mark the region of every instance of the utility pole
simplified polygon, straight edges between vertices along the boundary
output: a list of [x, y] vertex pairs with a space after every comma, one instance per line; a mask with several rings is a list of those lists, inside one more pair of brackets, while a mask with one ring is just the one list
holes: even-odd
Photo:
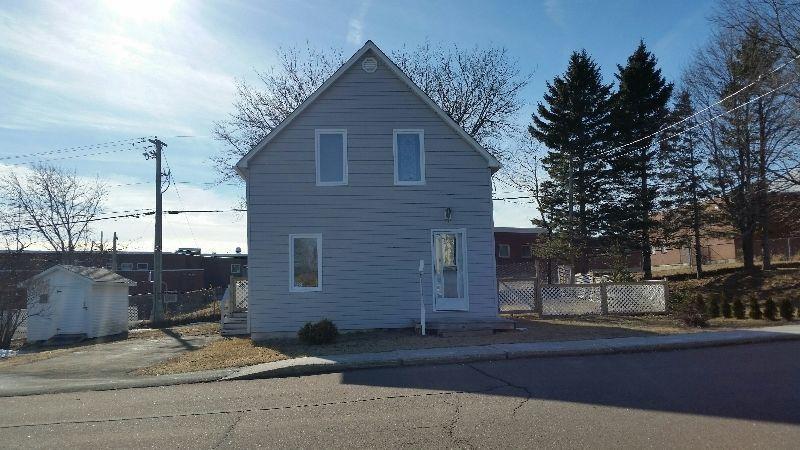
[[113, 233], [112, 244], [112, 251], [111, 268], [112, 272], [116, 272], [117, 270], [118, 265], [117, 254], [117, 233], [115, 232]]
[[573, 186], [574, 170], [573, 155], [571, 150], [569, 153], [569, 161], [568, 170], [569, 174], [568, 187], [568, 204], [569, 208], [568, 217], [569, 226], [568, 245], [570, 256], [570, 276], [569, 283], [574, 283], [575, 265], [574, 232], [574, 190]]
[[153, 309], [152, 322], [156, 324], [162, 321], [163, 315], [162, 280], [162, 190], [162, 178], [165, 174], [162, 171], [161, 163], [162, 155], [162, 148], [168, 146], [156, 137], [148, 141], [154, 145], [154, 151], [144, 153], [147, 159], [155, 159], [156, 164], [155, 189], [156, 199], [154, 249], [153, 280]]

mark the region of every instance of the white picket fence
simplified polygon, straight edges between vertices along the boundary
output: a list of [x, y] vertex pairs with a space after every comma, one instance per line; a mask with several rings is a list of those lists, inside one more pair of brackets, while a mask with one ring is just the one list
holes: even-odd
[[661, 313], [666, 311], [668, 289], [666, 281], [656, 281], [613, 283], [539, 284], [535, 278], [527, 280], [500, 280], [498, 295], [500, 312], [512, 313], [536, 312], [543, 316], [568, 316], [587, 315]]

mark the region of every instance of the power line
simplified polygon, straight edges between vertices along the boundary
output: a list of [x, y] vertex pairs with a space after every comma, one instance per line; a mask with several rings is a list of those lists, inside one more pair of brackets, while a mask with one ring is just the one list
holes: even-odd
[[63, 148], [54, 150], [31, 153], [27, 154], [6, 156], [0, 157], [0, 160], [4, 160], [19, 159], [34, 156], [40, 156], [63, 153], [100, 148], [118, 146], [129, 144], [133, 146], [140, 143], [144, 143], [146, 141], [146, 137], [139, 137], [128, 139], [118, 140], [80, 146]]
[[[765, 93], [751, 99], [729, 110], [724, 111], [704, 121], [694, 125], [682, 131], [654, 141], [649, 144], [651, 146], [684, 134], [690, 131], [713, 121], [721, 117], [737, 110], [776, 91], [785, 87], [792, 83], [792, 81], [787, 81], [787, 82]], [[613, 158], [619, 157], [629, 153], [641, 150], [648, 147], [640, 147], [620, 152], [614, 155]], [[601, 157], [609, 155], [621, 146], [616, 148], [601, 152], [596, 155], [596, 157]]]
[[[200, 247], [197, 240], [190, 223], [188, 217], [184, 216], [185, 221], [188, 228], [193, 241], [196, 247]], [[175, 185], [175, 192], [182, 207], [184, 202], [179, 190], [177, 182]], [[168, 172], [172, 177], [172, 171], [165, 153], [163, 155], [164, 159]]]
[[679, 121], [669, 125], [655, 132], [635, 140], [611, 149], [609, 153], [623, 148], [646, 140], [658, 135], [663, 132], [691, 119], [704, 112], [722, 103], [748, 89], [761, 81], [766, 76], [771, 75], [796, 60], [800, 59], [800, 55], [795, 56], [767, 73], [759, 75], [755, 80], [738, 90], [710, 105]]
[[[91, 156], [95, 156], [107, 154], [117, 153], [129, 150], [127, 149], [108, 149], [110, 150], [99, 151], [97, 152], [83, 153], [66, 156], [42, 159], [37, 159], [19, 162], [6, 162], [1, 164], [15, 166], [34, 165], [38, 163], [45, 163], [51, 161], [70, 159], [81, 158]], [[142, 147], [135, 147], [135, 149], [142, 149]]]

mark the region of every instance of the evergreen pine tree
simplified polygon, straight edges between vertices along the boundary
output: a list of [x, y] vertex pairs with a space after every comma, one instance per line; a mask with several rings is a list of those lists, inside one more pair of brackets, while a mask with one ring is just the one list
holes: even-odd
[[737, 297], [734, 301], [733, 304], [733, 314], [736, 319], [745, 319], [745, 307], [741, 299]]
[[756, 320], [761, 320], [763, 316], [760, 307], [759, 302], [757, 297], [751, 297], [749, 307], [749, 318]]
[[726, 318], [731, 318], [732, 316], [732, 311], [731, 304], [728, 298], [727, 297], [723, 299], [722, 306], [722, 316]]
[[703, 262], [701, 241], [704, 236], [703, 230], [708, 214], [704, 205], [708, 195], [698, 136], [696, 129], [697, 123], [693, 116], [694, 110], [689, 92], [683, 89], [679, 94], [669, 119], [670, 128], [664, 132], [668, 135], [661, 144], [659, 159], [661, 163], [661, 189], [659, 206], [663, 212], [660, 225], [663, 243], [670, 248], [693, 248], [695, 270], [697, 278], [701, 278]]
[[765, 301], [763, 313], [763, 317], [768, 320], [772, 321], [776, 320], [777, 306], [775, 302], [770, 298]]
[[641, 251], [643, 272], [646, 279], [652, 278], [651, 255], [651, 237], [655, 224], [653, 216], [658, 195], [656, 157], [658, 152], [651, 148], [657, 132], [667, 125], [669, 118], [668, 104], [674, 85], [665, 81], [654, 55], [647, 50], [643, 41], [639, 46], [629, 58], [625, 66], [618, 66], [618, 90], [612, 97], [612, 127], [617, 145], [626, 145], [612, 153], [612, 177], [616, 181], [615, 204], [610, 220], [612, 233], [622, 239], [636, 243], [635, 247]]
[[710, 299], [708, 309], [708, 315], [713, 318], [716, 318], [720, 316], [720, 306], [719, 299], [716, 295]]
[[[599, 154], [609, 146], [610, 99], [611, 86], [604, 84], [598, 66], [585, 51], [572, 53], [565, 73], [548, 82], [544, 99], [545, 103], [539, 103], [529, 130], [531, 135], [548, 149], [547, 155], [542, 159], [542, 164], [550, 179], [541, 183], [542, 206], [551, 213], [550, 226], [559, 234], [567, 236], [568, 243], [575, 249], [569, 253], [580, 257], [575, 271], [584, 272], [588, 263], [589, 238], [600, 233], [606, 209], [602, 205], [609, 197], [606, 166]], [[571, 206], [574, 212], [570, 221]]]
[[793, 320], [794, 312], [794, 307], [789, 299], [783, 299], [779, 305], [780, 316], [784, 319], [788, 321]]

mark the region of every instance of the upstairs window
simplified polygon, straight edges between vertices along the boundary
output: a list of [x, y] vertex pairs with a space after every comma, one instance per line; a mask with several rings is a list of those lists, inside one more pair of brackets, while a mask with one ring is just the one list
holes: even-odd
[[149, 270], [149, 264], [147, 263], [137, 263], [136, 268], [136, 270], [144, 271]]
[[347, 135], [346, 130], [341, 129], [337, 130], [327, 130], [317, 129], [315, 133], [316, 183], [319, 186], [327, 186], [346, 185], [348, 176], [347, 163]]
[[521, 254], [522, 258], [526, 259], [530, 259], [533, 257], [532, 246], [528, 244], [526, 244], [521, 246]]
[[396, 185], [420, 185], [425, 183], [425, 163], [424, 140], [424, 134], [423, 130], [394, 130], [393, 137], [394, 167], [394, 180]]
[[499, 244], [498, 247], [498, 256], [501, 258], [510, 258], [510, 245], [508, 244]]
[[241, 274], [241, 265], [239, 264], [231, 264], [231, 266], [230, 270], [231, 274]]
[[133, 263], [121, 263], [119, 266], [119, 270], [122, 271], [132, 271], [133, 269]]

